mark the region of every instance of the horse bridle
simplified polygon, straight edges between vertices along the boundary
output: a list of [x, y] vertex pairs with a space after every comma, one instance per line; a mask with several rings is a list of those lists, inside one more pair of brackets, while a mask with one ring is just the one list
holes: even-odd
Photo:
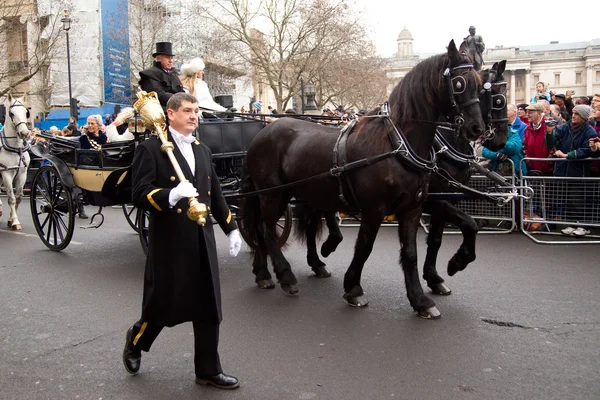
[[[504, 118], [492, 118], [492, 112], [496, 111], [500, 112], [506, 109], [507, 105], [506, 90], [507, 82], [505, 81], [494, 82], [498, 73], [494, 70], [490, 70], [488, 80], [484, 84], [479, 96], [480, 98], [484, 97], [484, 101], [487, 103], [488, 107], [487, 113], [484, 119], [486, 129], [484, 133], [481, 137], [483, 142], [491, 140], [495, 137], [495, 129], [493, 126], [494, 123], [500, 123], [504, 122], [508, 124], [508, 117]], [[500, 92], [502, 93], [493, 94], [492, 87], [502, 87], [505, 89]]]
[[464, 125], [465, 121], [462, 111], [471, 105], [479, 103], [479, 98], [472, 99], [463, 103], [458, 103], [456, 100], [455, 95], [461, 94], [465, 92], [467, 88], [467, 82], [463, 75], [452, 76], [452, 71], [463, 69], [472, 69], [474, 68], [473, 64], [462, 64], [451, 68], [446, 68], [443, 74], [445, 82], [447, 83], [450, 103], [455, 112], [454, 123], [458, 130]]
[[[19, 125], [23, 124], [27, 127], [27, 121], [22, 121], [15, 123], [13, 119], [13, 112], [10, 110], [15, 107], [24, 107], [27, 111], [26, 115], [28, 119], [30, 115], [29, 109], [19, 100], [15, 100], [14, 103], [9, 106], [9, 116], [15, 130], [15, 137], [9, 137], [4, 134], [4, 128], [0, 137], [0, 148], [3, 148], [10, 152], [17, 153], [22, 157], [24, 152], [28, 152], [31, 146], [26, 141], [27, 137], [23, 137], [19, 134], [17, 129]], [[9, 145], [6, 139], [10, 138], [21, 139], [24, 145], [23, 147], [16, 147]]]
[[14, 126], [16, 130], [17, 129], [19, 125], [24, 124], [27, 128], [27, 122], [25, 121], [21, 121], [17, 123], [14, 122], [13, 117], [12, 108], [17, 107], [21, 107], [26, 108], [27, 115], [26, 113], [27, 119], [28, 119], [30, 115], [30, 111], [27, 108], [21, 101], [17, 100], [15, 100], [15, 102], [9, 106], [9, 115]]

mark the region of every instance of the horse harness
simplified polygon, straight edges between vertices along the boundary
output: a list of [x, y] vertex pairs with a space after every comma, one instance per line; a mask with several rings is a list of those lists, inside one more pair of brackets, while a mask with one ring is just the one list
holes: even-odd
[[443, 76], [448, 88], [449, 101], [455, 113], [454, 120], [454, 124], [460, 129], [464, 123], [464, 117], [462, 111], [468, 107], [479, 102], [479, 98], [475, 98], [463, 103], [458, 103], [456, 100], [455, 95], [464, 93], [467, 87], [466, 79], [461, 75], [454, 76], [450, 75], [452, 71], [463, 69], [472, 69], [474, 68], [473, 64], [466, 63], [456, 66], [452, 68], [448, 68], [444, 71]]
[[[344, 205], [353, 213], [360, 211], [355, 194], [348, 176], [344, 172], [360, 167], [373, 164], [391, 156], [397, 156], [404, 165], [416, 171], [423, 171], [428, 174], [421, 187], [417, 192], [415, 200], [420, 201], [424, 199], [431, 172], [436, 169], [436, 165], [435, 161], [436, 155], [431, 149], [428, 160], [421, 158], [410, 146], [404, 134], [398, 129], [389, 116], [389, 107], [386, 101], [378, 114], [371, 117], [382, 118], [390, 124], [393, 129], [388, 131], [388, 135], [392, 147], [392, 151], [378, 155], [348, 163], [346, 149], [348, 137], [355, 126], [357, 120], [353, 120], [341, 130], [340, 134], [333, 149], [333, 167], [330, 171], [331, 176], [337, 178], [339, 190], [339, 198]], [[344, 194], [344, 185], [349, 196], [350, 202]]]
[[[488, 141], [493, 139], [495, 135], [495, 128], [492, 127], [494, 123], [509, 123], [508, 117], [504, 118], [498, 118], [494, 119], [492, 116], [492, 111], [501, 111], [507, 107], [507, 100], [506, 96], [507, 82], [505, 81], [494, 82], [498, 74], [497, 70], [489, 70], [489, 76], [488, 81], [484, 83], [482, 91], [480, 93], [479, 97], [485, 97], [484, 101], [486, 101], [488, 106], [488, 111], [485, 117], [486, 130], [482, 138], [483, 142]], [[491, 91], [493, 87], [501, 87], [500, 93], [495, 94]]]

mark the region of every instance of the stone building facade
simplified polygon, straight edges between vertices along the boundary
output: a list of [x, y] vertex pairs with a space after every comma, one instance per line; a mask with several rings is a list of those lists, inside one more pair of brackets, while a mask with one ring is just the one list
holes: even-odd
[[[506, 71], [504, 75], [508, 83], [507, 91], [508, 101], [513, 104], [528, 103], [535, 92], [535, 86], [538, 81], [544, 82], [549, 89], [563, 94], [568, 90], [575, 90], [575, 96], [592, 95], [600, 92], [600, 39], [572, 43], [564, 43], [552, 42], [546, 45], [498, 47], [484, 50], [484, 68], [492, 65], [495, 61], [507, 60]], [[413, 53], [412, 49], [413, 37], [405, 27], [400, 33], [397, 39], [398, 49], [396, 56], [390, 59], [388, 75], [394, 83], [389, 89], [390, 90], [421, 60], [430, 56], [424, 54], [420, 56]]]

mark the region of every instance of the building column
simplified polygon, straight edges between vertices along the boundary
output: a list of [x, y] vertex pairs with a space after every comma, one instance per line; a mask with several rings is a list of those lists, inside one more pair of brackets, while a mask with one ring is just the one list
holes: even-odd
[[586, 74], [586, 94], [589, 95], [594, 95], [593, 91], [594, 75], [594, 70], [593, 65], [587, 65], [586, 68], [587, 69]]
[[525, 75], [526, 73], [525, 80], [525, 102], [529, 104], [531, 97], [531, 70], [529, 69], [525, 69]]
[[510, 71], [511, 76], [510, 77], [510, 96], [509, 103], [515, 104], [516, 106], [516, 70], [511, 70], [513, 71]]

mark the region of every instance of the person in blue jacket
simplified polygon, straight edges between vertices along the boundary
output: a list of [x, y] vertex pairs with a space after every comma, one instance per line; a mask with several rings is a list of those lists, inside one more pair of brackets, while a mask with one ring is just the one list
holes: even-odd
[[509, 122], [510, 126], [517, 131], [522, 143], [524, 136], [524, 132], [527, 126], [527, 124], [523, 122], [519, 117], [518, 119], [517, 111], [517, 107], [513, 104], [507, 104], [507, 115]]
[[511, 127], [509, 131], [508, 139], [504, 148], [496, 152], [490, 150], [484, 147], [482, 150], [482, 156], [488, 159], [492, 160], [492, 171], [497, 172], [501, 163], [507, 159], [509, 159], [513, 162], [516, 176], [521, 172], [523, 176], [527, 174], [527, 170], [525, 164], [520, 161], [525, 157], [522, 148], [522, 142], [518, 132]]

